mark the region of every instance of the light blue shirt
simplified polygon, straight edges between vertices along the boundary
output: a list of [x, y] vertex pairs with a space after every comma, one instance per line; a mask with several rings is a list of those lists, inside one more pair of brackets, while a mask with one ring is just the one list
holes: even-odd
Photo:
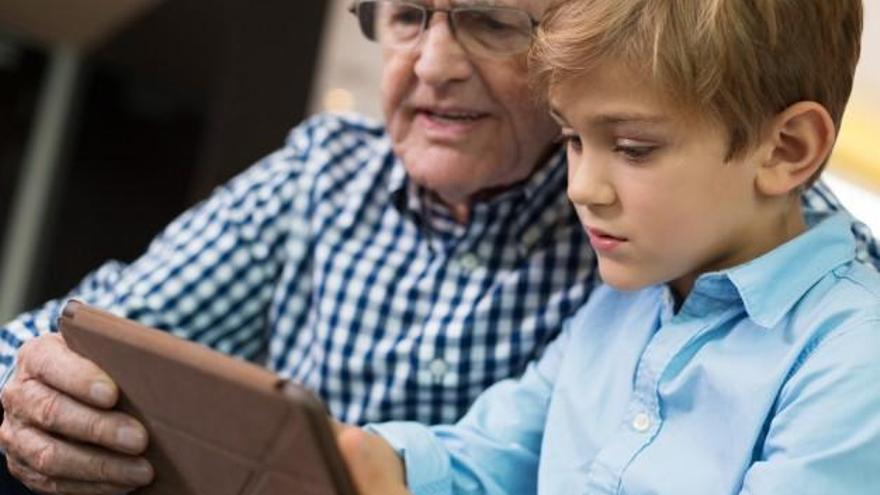
[[880, 493], [880, 274], [854, 259], [855, 246], [848, 215], [837, 214], [823, 220], [797, 238], [748, 263], [724, 271], [701, 275], [677, 314], [669, 289], [664, 284], [629, 293], [600, 286], [541, 358], [518, 380], [502, 381], [483, 394], [459, 424], [431, 428], [404, 422], [371, 425], [405, 457], [408, 485], [415, 494], [467, 493], [512, 494], [744, 494], [851, 495]]

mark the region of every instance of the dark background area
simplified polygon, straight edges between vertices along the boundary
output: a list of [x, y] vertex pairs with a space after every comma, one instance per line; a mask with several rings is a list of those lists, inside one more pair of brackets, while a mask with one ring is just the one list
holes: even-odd
[[[87, 55], [74, 115], [50, 209], [50, 220], [44, 227], [37, 270], [33, 275], [33, 289], [27, 294], [28, 306], [65, 293], [87, 273], [109, 258], [130, 261], [142, 252], [154, 235], [180, 212], [207, 196], [212, 189], [282, 144], [287, 131], [303, 118], [306, 111], [326, 7], [324, 1], [259, 0], [168, 0], [120, 31]], [[0, 243], [8, 225], [9, 208], [48, 59], [48, 49], [4, 36], [1, 40], [10, 47], [0, 68]]]

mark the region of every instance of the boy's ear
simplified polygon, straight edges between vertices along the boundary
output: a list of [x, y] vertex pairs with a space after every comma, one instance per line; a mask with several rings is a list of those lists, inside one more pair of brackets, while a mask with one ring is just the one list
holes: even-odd
[[759, 192], [769, 196], [785, 195], [807, 182], [821, 167], [830, 153], [836, 137], [836, 130], [833, 120], [825, 107], [815, 102], [804, 101], [792, 105], [780, 113], [772, 120], [765, 143], [769, 148], [769, 152], [757, 172], [756, 183]]

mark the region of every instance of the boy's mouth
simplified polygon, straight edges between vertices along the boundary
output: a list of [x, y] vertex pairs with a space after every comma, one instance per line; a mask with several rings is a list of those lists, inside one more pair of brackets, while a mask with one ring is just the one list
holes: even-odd
[[587, 233], [591, 244], [596, 251], [602, 253], [610, 252], [617, 248], [620, 245], [629, 239], [626, 238], [615, 236], [599, 229], [593, 228], [587, 228]]
[[599, 229], [595, 228], [587, 228], [588, 233], [592, 236], [599, 238], [606, 239], [610, 239], [620, 241], [626, 241], [627, 239], [623, 237], [613, 235], [609, 233]]

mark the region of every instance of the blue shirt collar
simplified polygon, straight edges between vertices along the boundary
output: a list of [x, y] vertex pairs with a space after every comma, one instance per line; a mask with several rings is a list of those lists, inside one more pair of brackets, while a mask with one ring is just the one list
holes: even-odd
[[809, 228], [806, 232], [753, 260], [723, 271], [705, 274], [699, 277], [689, 298], [694, 298], [721, 300], [739, 297], [750, 319], [762, 327], [774, 328], [805, 293], [822, 278], [837, 267], [855, 258], [855, 239], [850, 228], [854, 220], [846, 213], [842, 212], [830, 215], [806, 217]]

